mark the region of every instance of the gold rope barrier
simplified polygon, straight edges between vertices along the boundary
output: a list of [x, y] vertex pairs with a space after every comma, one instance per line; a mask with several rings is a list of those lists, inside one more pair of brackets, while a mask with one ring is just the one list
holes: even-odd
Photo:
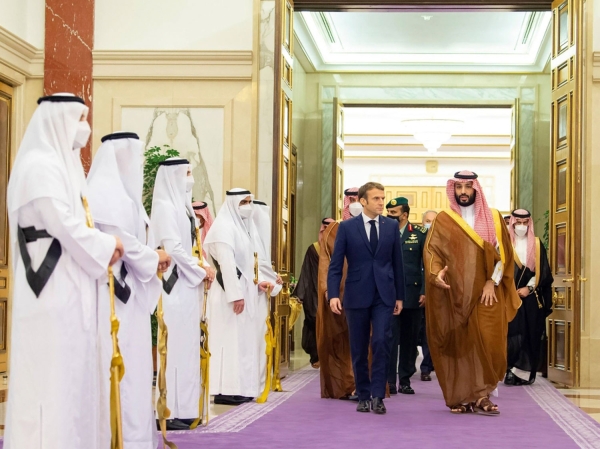
[[[266, 348], [266, 375], [265, 386], [263, 391], [256, 401], [258, 403], [262, 403], [266, 402], [271, 388], [273, 364], [273, 350], [275, 345], [271, 321], [270, 310], [267, 314], [266, 321], [267, 329], [265, 334]], [[270, 307], [271, 288], [270, 284], [266, 291], [266, 299]]]
[[[157, 345], [157, 349], [159, 356], [159, 371], [157, 380], [157, 384], [159, 395], [157, 402], [156, 409], [163, 440], [163, 448], [168, 447], [171, 449], [177, 449], [177, 445], [167, 440], [166, 427], [166, 421], [170, 416], [171, 413], [167, 406], [166, 367], [167, 369], [167, 352], [168, 330], [164, 320], [163, 302], [162, 293], [162, 286], [161, 287], [161, 294], [159, 298], [156, 314], [158, 326]], [[158, 272], [158, 276], [162, 284], [162, 273]]]
[[[190, 426], [190, 429], [194, 429], [201, 423], [207, 427], [209, 420], [209, 412], [210, 396], [209, 385], [210, 353], [208, 343], [208, 327], [206, 311], [207, 307], [208, 289], [208, 279], [205, 278], [204, 282], [203, 303], [202, 312], [200, 322], [200, 333], [201, 337], [200, 348], [200, 362], [201, 390], [199, 400], [199, 412], [198, 416]], [[196, 244], [196, 249], [198, 253], [198, 266], [204, 267], [204, 260], [199, 228], [195, 226]]]
[[[125, 370], [123, 359], [118, 346], [118, 339], [119, 321], [116, 315], [115, 310], [114, 279], [112, 267], [108, 267], [108, 273], [110, 312], [111, 335], [112, 339], [113, 351], [110, 370], [110, 416], [111, 438], [111, 449], [123, 449], [123, 438], [120, 394], [120, 381], [122, 380]], [[86, 223], [89, 228], [94, 228], [94, 224], [87, 200], [87, 198], [82, 196], [82, 203], [85, 211], [86, 219]]]

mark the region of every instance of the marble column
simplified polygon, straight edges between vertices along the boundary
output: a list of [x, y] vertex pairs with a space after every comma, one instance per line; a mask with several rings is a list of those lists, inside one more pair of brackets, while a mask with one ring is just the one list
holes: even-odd
[[[61, 92], [70, 92], [83, 98], [86, 104], [90, 109], [88, 116], [88, 122], [92, 125], [92, 73], [93, 63], [92, 54], [94, 31], [94, 0], [45, 0], [45, 49], [44, 72], [44, 95], [49, 95]], [[89, 169], [91, 162], [90, 142], [81, 152], [82, 161], [86, 174]]]

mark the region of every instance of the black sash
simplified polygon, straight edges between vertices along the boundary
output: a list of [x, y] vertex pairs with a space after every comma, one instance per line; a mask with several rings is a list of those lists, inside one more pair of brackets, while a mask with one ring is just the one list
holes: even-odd
[[178, 272], [177, 265], [174, 265], [174, 267], [170, 276], [168, 280], [162, 279], [163, 285], [163, 290], [168, 294], [170, 294], [172, 290], [178, 279]]
[[115, 296], [125, 304], [128, 302], [131, 293], [131, 289], [126, 283], [125, 279], [128, 273], [124, 262], [121, 266], [120, 273], [121, 280], [123, 283], [122, 287], [115, 277], [114, 290]]
[[[216, 279], [219, 284], [224, 291], [225, 291], [223, 279], [221, 270], [220, 265], [217, 260], [213, 258], [213, 261], [215, 265], [216, 273]], [[240, 279], [242, 274], [240, 270], [236, 267], [236, 271], [238, 279]]]
[[[18, 241], [21, 254], [26, 271], [26, 279], [37, 298], [39, 296], [57, 265], [62, 253], [62, 249], [59, 241], [51, 236], [46, 230], [37, 230], [32, 226], [25, 228], [18, 227]], [[31, 262], [31, 258], [27, 249], [27, 243], [34, 242], [42, 238], [54, 238], [44, 259], [41, 264], [37, 272], [32, 269]]]
[[193, 216], [189, 216], [188, 214], [189, 221], [190, 219], [191, 226], [192, 246], [196, 243], [196, 224], [195, 219]]

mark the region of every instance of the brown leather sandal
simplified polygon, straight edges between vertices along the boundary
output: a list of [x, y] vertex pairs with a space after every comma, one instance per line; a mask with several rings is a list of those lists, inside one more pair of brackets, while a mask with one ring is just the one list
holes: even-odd
[[501, 414], [499, 410], [494, 410], [495, 406], [497, 409], [497, 405], [492, 403], [488, 397], [484, 397], [479, 399], [476, 403], [473, 403], [473, 408], [476, 413], [478, 413], [489, 416], [497, 415]]
[[451, 413], [456, 414], [461, 414], [472, 413], [474, 412], [472, 407], [471, 404], [460, 404], [450, 407], [450, 409]]

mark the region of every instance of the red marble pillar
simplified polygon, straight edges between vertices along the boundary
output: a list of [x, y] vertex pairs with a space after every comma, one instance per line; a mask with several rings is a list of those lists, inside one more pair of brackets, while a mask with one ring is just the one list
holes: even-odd
[[[88, 122], [92, 125], [92, 108], [93, 88], [92, 77], [93, 61], [92, 54], [94, 35], [94, 0], [45, 0], [45, 48], [44, 71], [44, 95], [49, 95], [60, 92], [70, 92], [83, 98], [89, 109]], [[81, 157], [86, 174], [91, 164], [90, 142], [86, 147], [81, 150]]]

